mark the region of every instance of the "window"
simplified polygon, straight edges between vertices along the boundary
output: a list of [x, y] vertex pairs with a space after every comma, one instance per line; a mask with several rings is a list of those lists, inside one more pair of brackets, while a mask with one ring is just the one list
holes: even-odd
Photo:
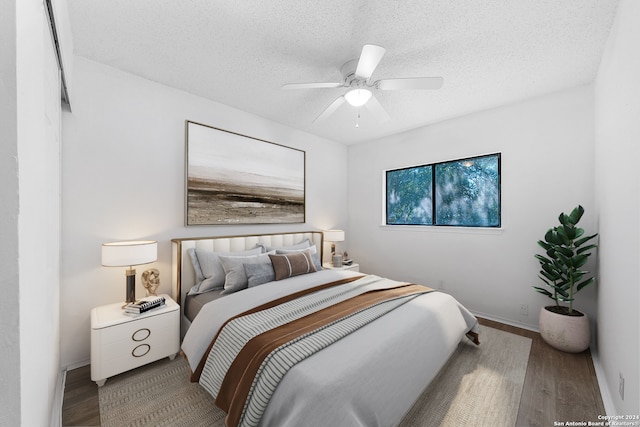
[[500, 169], [501, 153], [386, 171], [386, 225], [426, 225], [476, 227], [501, 227], [500, 186]]

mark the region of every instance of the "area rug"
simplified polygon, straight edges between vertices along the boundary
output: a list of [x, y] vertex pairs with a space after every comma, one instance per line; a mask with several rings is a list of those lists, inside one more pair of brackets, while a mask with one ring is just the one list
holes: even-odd
[[401, 427], [444, 426], [448, 427], [471, 426], [515, 427], [532, 341], [528, 338], [486, 327], [481, 326], [480, 340], [482, 345], [476, 346], [467, 340], [462, 341], [451, 358], [417, 401], [400, 424]]
[[[458, 346], [453, 356], [400, 423], [400, 427], [445, 426], [511, 426], [515, 425], [531, 344], [530, 339], [494, 329], [481, 326], [481, 345], [477, 347], [465, 339]], [[145, 426], [193, 426], [224, 427], [225, 414], [214, 406], [212, 397], [196, 383], [190, 383], [188, 379], [188, 364], [179, 356], [172, 361], [165, 359], [109, 379], [104, 386], [98, 389], [102, 427]]]

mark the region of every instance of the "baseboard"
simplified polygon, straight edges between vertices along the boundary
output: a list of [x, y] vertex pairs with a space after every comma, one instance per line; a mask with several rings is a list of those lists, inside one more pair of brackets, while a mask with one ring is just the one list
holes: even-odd
[[524, 329], [535, 332], [539, 332], [539, 329], [537, 327], [522, 323], [517, 322], [507, 319], [492, 315], [476, 311], [471, 311], [474, 316], [483, 318], [512, 326], [519, 328]]
[[67, 366], [65, 370], [65, 371], [69, 371], [75, 369], [85, 366], [86, 366], [90, 364], [90, 360], [86, 360], [84, 361], [78, 362], [68, 365]]
[[62, 369], [59, 374], [56, 383], [55, 392], [52, 407], [51, 418], [50, 423], [50, 427], [58, 427], [62, 426], [62, 417], [64, 397], [64, 391], [66, 383], [66, 377], [67, 369]]
[[598, 351], [592, 348], [591, 351], [592, 359], [601, 396], [603, 403], [605, 409], [606, 415], [615, 415], [620, 413], [616, 409], [612, 396], [611, 392], [607, 384], [606, 377], [603, 369], [599, 359]]

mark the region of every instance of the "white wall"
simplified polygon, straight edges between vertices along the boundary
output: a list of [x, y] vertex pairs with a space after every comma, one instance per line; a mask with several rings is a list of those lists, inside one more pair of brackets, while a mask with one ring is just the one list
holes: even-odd
[[[611, 409], [612, 414], [640, 414], [640, 319], [639, 315], [640, 253], [640, 191], [637, 162], [640, 157], [640, 45], [640, 2], [633, 0], [621, 0], [617, 14], [601, 64], [595, 86], [595, 106], [596, 200], [600, 233], [599, 264], [599, 300], [598, 315], [599, 357], [606, 379], [607, 390], [615, 408]], [[623, 400], [618, 392], [620, 372], [625, 378], [625, 395]]]
[[[444, 289], [474, 312], [487, 314], [492, 318], [537, 328], [539, 309], [552, 301], [536, 292], [530, 287], [537, 284], [538, 263], [533, 256], [538, 250], [537, 240], [542, 238], [547, 229], [555, 225], [560, 211], [568, 212], [580, 203], [587, 209], [580, 225], [595, 233], [595, 210], [593, 198], [593, 108], [592, 87], [586, 86], [478, 113], [374, 141], [349, 147], [349, 224], [347, 237], [350, 254], [364, 271]], [[384, 200], [382, 192], [383, 171], [387, 169], [450, 160], [496, 152], [502, 152], [502, 230], [490, 230], [396, 227], [381, 226]], [[576, 307], [593, 317], [595, 313], [595, 290], [587, 288], [578, 295]], [[528, 304], [528, 316], [520, 316], [520, 304]]]
[[60, 368], [59, 349], [60, 343], [59, 322], [60, 252], [60, 118], [61, 111], [59, 71], [44, 4], [41, 0], [18, 1], [18, 51], [17, 60], [19, 101], [18, 106], [18, 144], [20, 203], [19, 225], [20, 291], [21, 407], [22, 425], [49, 425]]
[[[61, 307], [64, 314], [61, 327], [62, 341], [62, 364], [66, 366], [86, 363], [90, 356], [90, 311], [92, 307], [125, 300], [125, 269], [101, 267], [101, 243], [113, 240], [154, 239], [159, 241], [159, 262], [138, 267], [137, 295], [145, 295], [139, 279], [141, 272], [149, 268], [159, 268], [161, 280], [160, 292], [170, 293], [171, 255], [170, 239], [182, 237], [290, 231], [345, 227], [347, 222], [346, 194], [347, 162], [346, 146], [319, 138], [193, 95], [180, 91], [77, 57], [74, 64], [73, 112], [63, 114], [63, 278]], [[190, 120], [307, 151], [306, 152], [306, 224], [184, 227], [184, 184], [185, 120]]]
[[2, 363], [0, 425], [42, 426], [50, 423], [59, 370], [59, 307], [60, 215], [59, 159], [60, 137], [60, 92], [57, 65], [43, 2], [39, 0], [0, 3], [3, 12], [0, 18], [0, 112], [2, 117], [0, 158], [2, 163], [0, 228], [2, 245], [1, 287], [3, 292], [0, 312], [2, 329], [0, 347]]
[[19, 185], [17, 156], [18, 152], [17, 113], [16, 22], [16, 2], [12, 0], [0, 0], [0, 77], [0, 142], [0, 209], [0, 284], [2, 295], [0, 302], [0, 400], [2, 407], [0, 414], [0, 426], [16, 426], [20, 424], [20, 406], [21, 402], [20, 389], [19, 273], [18, 242]]

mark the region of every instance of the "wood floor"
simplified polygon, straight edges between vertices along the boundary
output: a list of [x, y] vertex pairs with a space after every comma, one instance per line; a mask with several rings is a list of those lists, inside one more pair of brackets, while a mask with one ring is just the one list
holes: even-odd
[[[554, 426], [554, 422], [579, 421], [598, 421], [598, 416], [605, 413], [591, 355], [588, 350], [579, 354], [573, 354], [557, 351], [546, 344], [537, 333], [484, 319], [479, 319], [481, 324], [501, 330], [531, 338], [532, 344], [516, 426], [520, 427], [531, 426]], [[63, 409], [63, 426], [100, 426], [100, 419], [97, 387], [90, 379], [90, 367], [86, 366], [67, 372]]]

